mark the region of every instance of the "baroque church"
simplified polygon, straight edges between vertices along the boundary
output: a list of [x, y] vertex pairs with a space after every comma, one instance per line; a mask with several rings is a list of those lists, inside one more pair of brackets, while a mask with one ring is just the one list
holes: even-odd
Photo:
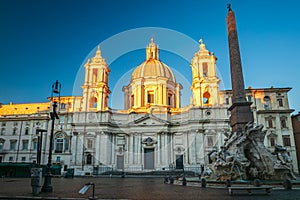
[[[110, 171], [141, 172], [172, 170], [181, 170], [199, 172], [201, 165], [210, 167], [210, 160], [207, 154], [214, 149], [220, 149], [231, 130], [229, 122], [230, 114], [228, 110], [232, 103], [231, 98], [232, 94], [231, 90], [219, 90], [220, 79], [216, 75], [216, 56], [207, 49], [202, 39], [200, 40], [199, 51], [195, 53], [190, 65], [192, 99], [190, 105], [181, 108], [181, 93], [182, 85], [178, 83], [170, 67], [163, 63], [159, 57], [159, 49], [152, 38], [145, 51], [145, 61], [135, 68], [127, 85], [123, 87], [124, 99], [124, 110], [115, 110], [108, 107], [108, 100], [110, 93], [108, 81], [110, 69], [102, 55], [99, 46], [94, 56], [85, 63], [85, 78], [82, 87], [82, 96], [64, 96], [56, 99], [59, 103], [59, 118], [55, 122], [53, 146], [52, 164], [63, 166], [62, 170], [69, 168], [75, 168], [75, 175], [97, 175]], [[50, 114], [53, 98], [47, 102], [26, 104], [3, 104], [0, 108], [0, 162], [35, 162], [37, 158], [38, 135], [43, 134], [41, 142], [41, 163], [46, 165], [49, 152], [51, 121]], [[289, 107], [288, 93], [292, 88], [260, 88], [254, 89], [249, 87], [246, 91], [247, 101], [252, 102], [251, 108], [255, 124], [262, 124], [267, 132], [264, 143], [266, 147], [272, 151], [276, 144], [285, 146], [293, 160], [294, 171], [298, 173], [295, 145], [290, 114], [294, 111]], [[37, 133], [42, 128], [45, 132]]]

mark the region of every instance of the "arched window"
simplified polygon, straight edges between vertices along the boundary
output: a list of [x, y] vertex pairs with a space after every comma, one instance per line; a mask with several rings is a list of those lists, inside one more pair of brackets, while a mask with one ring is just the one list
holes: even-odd
[[167, 102], [169, 106], [172, 106], [173, 104], [172, 97], [174, 96], [172, 94], [168, 94], [168, 97]]
[[269, 118], [268, 121], [268, 128], [273, 128], [273, 122], [272, 118]]
[[68, 150], [69, 148], [69, 140], [63, 132], [59, 132], [55, 134], [54, 141], [54, 152], [57, 153], [62, 153]]
[[203, 104], [209, 104], [210, 100], [210, 93], [209, 92], [205, 92], [203, 95]]
[[90, 101], [90, 108], [97, 108], [97, 98], [96, 97], [92, 97]]
[[264, 99], [265, 105], [264, 103], [264, 108], [267, 110], [271, 109], [270, 108], [271, 103], [270, 105], [271, 102], [270, 97], [269, 96], [265, 96]]
[[203, 71], [203, 77], [207, 77], [208, 75], [208, 64], [209, 63], [206, 62], [202, 63]]

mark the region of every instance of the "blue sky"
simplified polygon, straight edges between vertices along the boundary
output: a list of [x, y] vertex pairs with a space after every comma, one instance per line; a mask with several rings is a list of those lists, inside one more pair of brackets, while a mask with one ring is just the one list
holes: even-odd
[[[136, 0], [86, 1], [66, 0], [0, 0], [0, 64], [1, 68], [0, 79], [0, 102], [7, 103], [11, 101], [16, 103], [37, 102], [45, 101], [51, 93], [51, 85], [57, 78], [62, 84], [62, 95], [72, 95], [74, 83], [79, 69], [89, 54], [97, 45], [122, 32], [138, 28], [149, 27], [155, 27], [173, 30], [197, 41], [202, 37], [208, 50], [213, 51], [218, 58], [217, 65], [225, 89], [231, 89], [226, 23], [225, 19], [227, 14], [226, 3], [231, 3], [236, 15], [245, 83], [246, 87], [250, 86], [254, 88], [271, 87], [293, 87], [289, 94], [290, 106], [298, 112], [300, 108], [299, 100], [300, 96], [299, 76], [300, 64], [300, 22], [299, 2], [292, 0], [281, 1], [277, 0], [234, 0], [187, 1], [167, 0], [162, 1], [156, 0], [146, 1]], [[114, 60], [107, 60], [111, 63], [110, 88], [114, 88], [123, 75], [145, 60], [144, 50], [138, 49], [127, 53]], [[162, 51], [160, 57], [162, 61], [185, 76], [186, 80], [190, 81], [191, 72], [190, 71], [189, 62], [167, 51]], [[149, 38], [143, 42], [145, 47], [149, 42], [152, 33], [160, 47], [164, 49], [162, 38], [154, 32], [149, 34]], [[111, 49], [103, 48], [103, 55], [109, 57], [105, 52], [113, 51], [118, 45]], [[114, 92], [122, 94], [122, 90]]]

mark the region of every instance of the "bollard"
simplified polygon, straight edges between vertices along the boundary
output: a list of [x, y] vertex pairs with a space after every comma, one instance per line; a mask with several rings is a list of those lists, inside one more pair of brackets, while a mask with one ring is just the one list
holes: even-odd
[[201, 187], [204, 188], [206, 187], [206, 180], [207, 179], [203, 178], [201, 180]]
[[31, 171], [31, 181], [32, 193], [33, 195], [37, 195], [39, 194], [41, 190], [42, 180], [42, 168], [32, 168]]
[[183, 177], [182, 181], [182, 185], [185, 186], [187, 185], [187, 181], [185, 177]]

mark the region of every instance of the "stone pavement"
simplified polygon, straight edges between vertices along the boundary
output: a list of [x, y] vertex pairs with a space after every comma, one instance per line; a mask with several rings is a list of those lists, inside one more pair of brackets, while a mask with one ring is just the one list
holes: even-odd
[[143, 199], [147, 200], [166, 199], [210, 199], [214, 200], [241, 199], [252, 199], [258, 200], [263, 199], [293, 200], [300, 199], [300, 189], [296, 188], [292, 190], [286, 190], [275, 188], [270, 195], [266, 195], [263, 191], [255, 191], [253, 195], [249, 196], [245, 191], [238, 192], [232, 196], [228, 195], [228, 192], [226, 188], [222, 186], [217, 187], [210, 185], [206, 188], [202, 188], [196, 185], [185, 186], [164, 184], [163, 182], [163, 178], [90, 178], [75, 178], [71, 179], [59, 178], [52, 178], [53, 193], [42, 193], [35, 198], [31, 193], [30, 178], [6, 178], [0, 179], [0, 199], [86, 199], [92, 195], [92, 188], [90, 188], [87, 194], [82, 195], [77, 192], [88, 182], [93, 182], [95, 185], [95, 195], [100, 199]]

